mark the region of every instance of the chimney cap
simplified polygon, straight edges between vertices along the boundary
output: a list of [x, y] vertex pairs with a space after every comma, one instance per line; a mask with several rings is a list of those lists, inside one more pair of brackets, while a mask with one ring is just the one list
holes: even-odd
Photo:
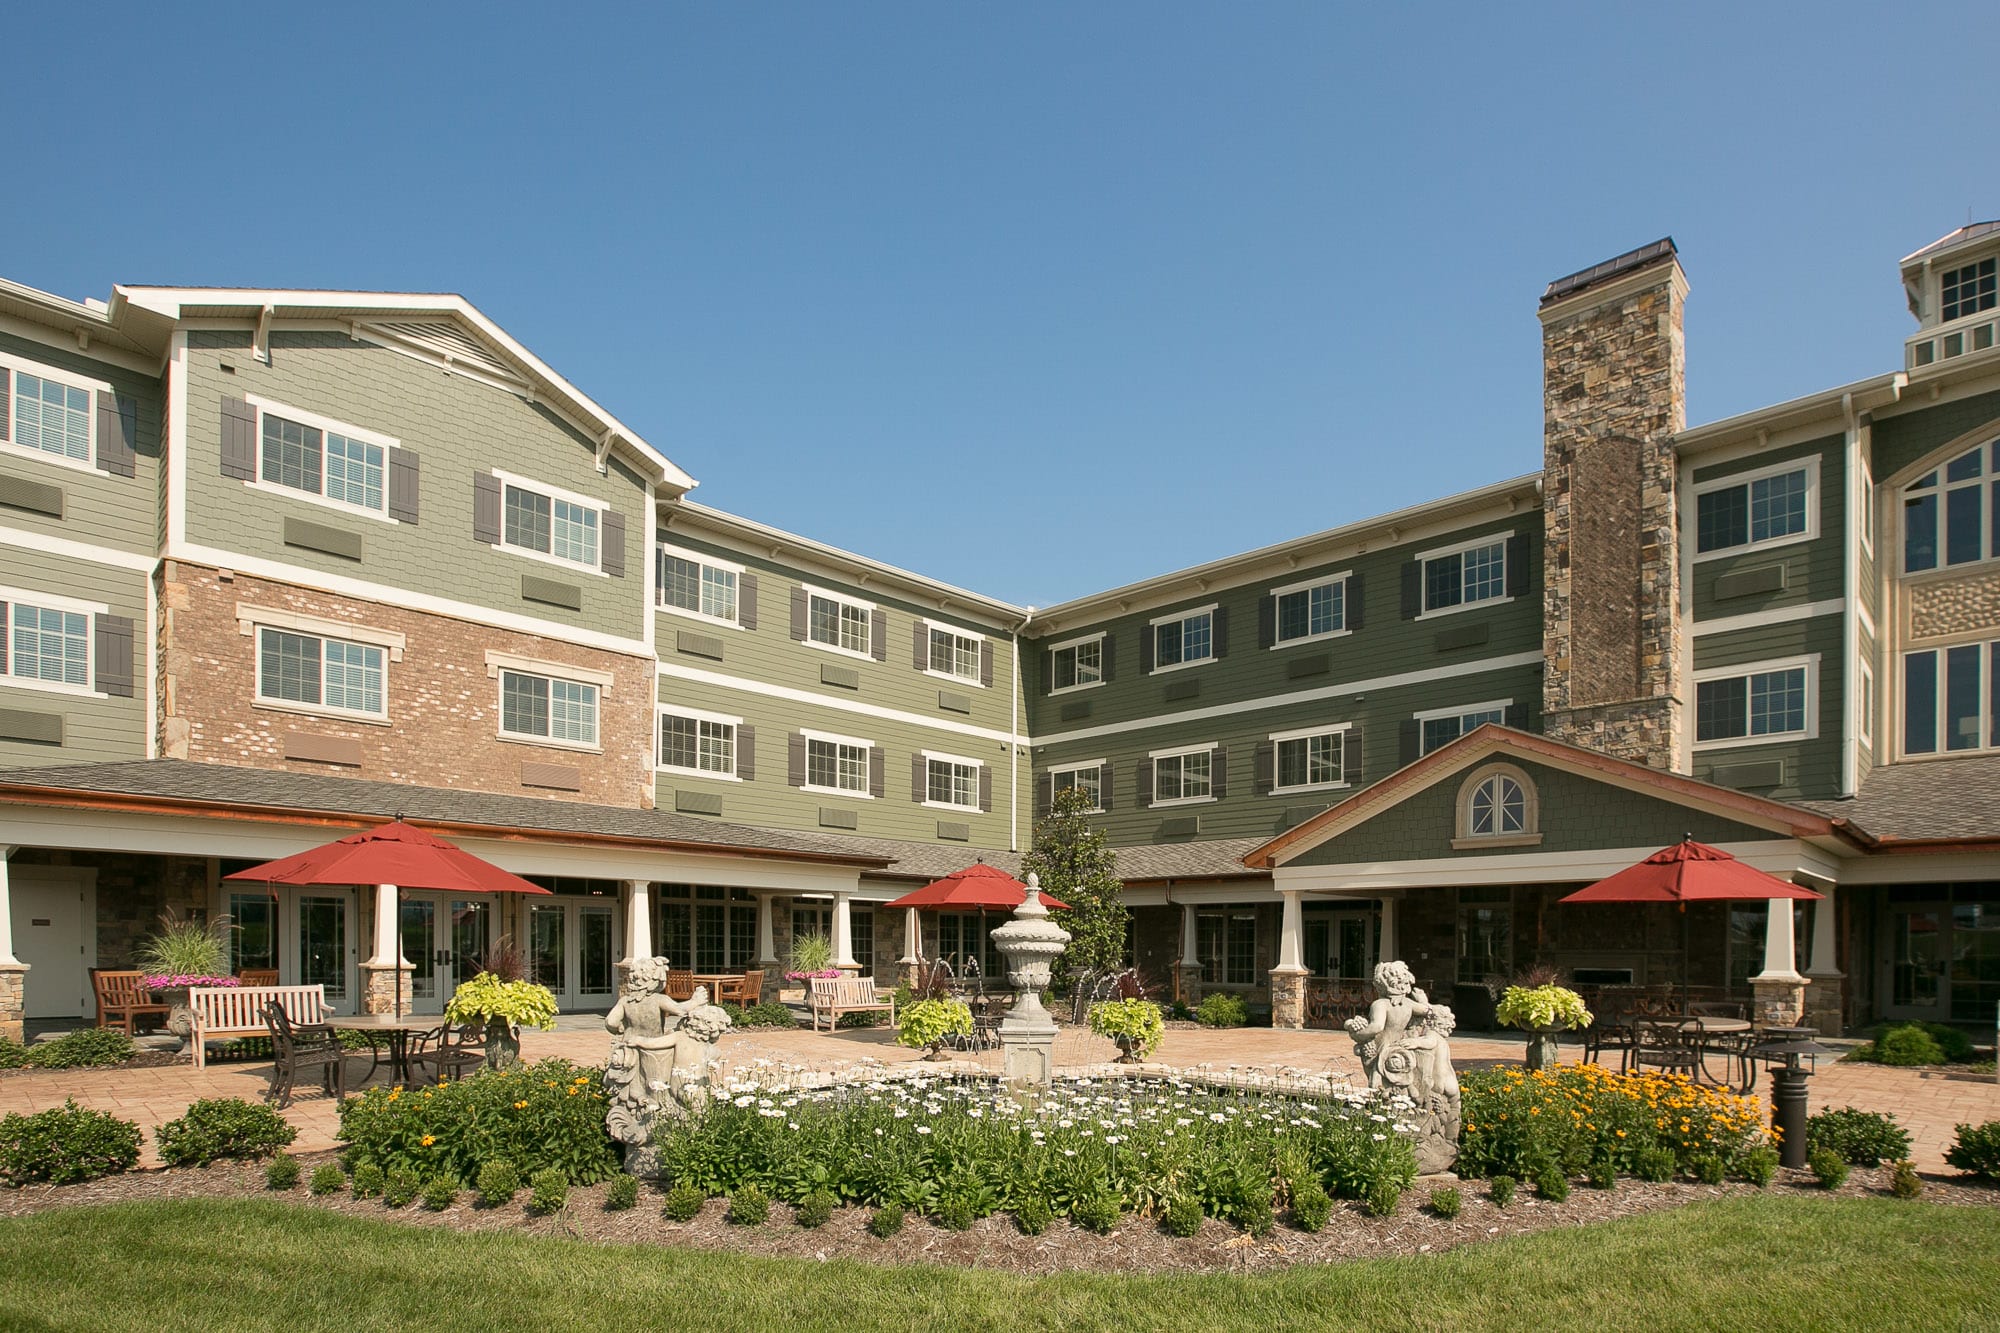
[[1540, 305], [1544, 307], [1587, 288], [1666, 259], [1677, 257], [1677, 249], [1671, 235], [1656, 241], [1551, 282], [1540, 299]]

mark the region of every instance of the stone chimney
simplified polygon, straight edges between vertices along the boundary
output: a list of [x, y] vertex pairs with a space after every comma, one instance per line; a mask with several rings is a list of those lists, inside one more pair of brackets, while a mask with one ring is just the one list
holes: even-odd
[[1544, 731], [1549, 737], [1664, 769], [1675, 768], [1683, 723], [1676, 618], [1679, 564], [1674, 437], [1685, 425], [1683, 307], [1688, 285], [1669, 237], [1553, 282], [1541, 297], [1539, 315], [1543, 326], [1545, 429]]

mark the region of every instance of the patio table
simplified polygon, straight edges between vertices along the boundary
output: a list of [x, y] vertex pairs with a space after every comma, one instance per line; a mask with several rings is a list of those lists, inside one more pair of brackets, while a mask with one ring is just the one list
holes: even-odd
[[409, 1035], [428, 1031], [441, 1025], [445, 1020], [439, 1015], [364, 1014], [348, 1016], [336, 1016], [326, 1019], [324, 1025], [337, 1030], [358, 1031], [368, 1038], [371, 1054], [371, 1066], [368, 1074], [356, 1082], [365, 1083], [382, 1064], [382, 1051], [377, 1038], [386, 1042], [392, 1079], [397, 1079], [406, 1084], [412, 1081], [408, 1057]]
[[[1696, 1081], [1707, 1081], [1717, 1087], [1737, 1087], [1727, 1080], [1718, 1080], [1709, 1075], [1705, 1060], [1711, 1051], [1724, 1055], [1726, 1072], [1728, 1059], [1734, 1058], [1738, 1061], [1742, 1087], [1748, 1087], [1752, 1082], [1748, 1057], [1748, 1039], [1753, 1030], [1752, 1022], [1743, 1019], [1702, 1016], [1685, 1016], [1676, 1020], [1683, 1031], [1693, 1032], [1697, 1039]], [[1718, 1042], [1711, 1044], [1711, 1038], [1723, 1038]]]

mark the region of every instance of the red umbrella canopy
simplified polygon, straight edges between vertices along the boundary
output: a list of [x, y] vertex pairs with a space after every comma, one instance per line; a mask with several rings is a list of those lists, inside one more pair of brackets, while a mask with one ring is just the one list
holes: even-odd
[[[1014, 910], [1025, 900], [1026, 886], [1003, 871], [982, 862], [953, 873], [887, 904], [888, 908]], [[1040, 896], [1041, 903], [1052, 909], [1065, 910], [1069, 906], [1044, 892]]]
[[230, 874], [226, 879], [296, 885], [396, 885], [401, 888], [470, 892], [507, 892], [547, 895], [550, 891], [502, 869], [430, 833], [398, 821], [293, 855]]
[[1820, 899], [1823, 895], [1747, 865], [1725, 851], [1689, 839], [1655, 853], [1638, 863], [1559, 900], [1564, 903], [1617, 902], [1676, 902], [1716, 900]]

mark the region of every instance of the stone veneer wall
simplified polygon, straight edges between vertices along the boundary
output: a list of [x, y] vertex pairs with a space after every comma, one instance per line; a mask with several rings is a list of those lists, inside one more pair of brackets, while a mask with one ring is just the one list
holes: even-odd
[[206, 911], [209, 899], [206, 861], [200, 858], [130, 853], [84, 853], [25, 848], [10, 860], [14, 866], [87, 866], [96, 870], [96, 966], [106, 969], [133, 968], [137, 948], [158, 929], [161, 914], [169, 909], [183, 916], [195, 910]]
[[1544, 732], [1552, 737], [1671, 769], [1681, 725], [1675, 615], [1679, 595], [1674, 435], [1685, 426], [1683, 308], [1686, 283], [1676, 260], [1666, 259], [1651, 269], [1610, 279], [1596, 300], [1588, 287], [1544, 312], [1545, 433]]

